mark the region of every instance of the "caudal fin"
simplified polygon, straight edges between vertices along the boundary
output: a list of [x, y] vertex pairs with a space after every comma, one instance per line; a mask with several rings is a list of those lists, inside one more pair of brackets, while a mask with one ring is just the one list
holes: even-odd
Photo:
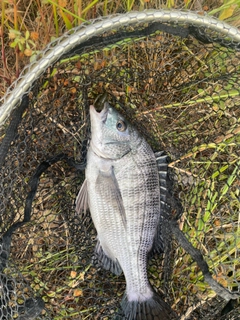
[[136, 301], [129, 301], [126, 294], [125, 294], [121, 303], [122, 310], [124, 314], [122, 319], [127, 320], [172, 320], [177, 318], [175, 313], [168, 304], [161, 299], [155, 292], [152, 298], [142, 302]]

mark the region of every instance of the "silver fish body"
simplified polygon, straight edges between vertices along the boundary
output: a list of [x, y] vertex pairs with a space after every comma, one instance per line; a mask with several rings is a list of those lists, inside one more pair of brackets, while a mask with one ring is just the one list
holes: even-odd
[[76, 212], [80, 211], [85, 207], [89, 207], [93, 221], [97, 231], [98, 240], [95, 251], [95, 255], [102, 266], [116, 274], [124, 273], [126, 281], [126, 291], [122, 304], [124, 319], [137, 320], [170, 319], [171, 309], [153, 290], [149, 282], [147, 274], [147, 262], [148, 254], [153, 248], [157, 227], [160, 217], [160, 194], [158, 170], [155, 155], [145, 139], [113, 108], [106, 101], [103, 109], [99, 114], [92, 105], [90, 109], [91, 127], [92, 135], [87, 157], [86, 179], [79, 193], [76, 203]]

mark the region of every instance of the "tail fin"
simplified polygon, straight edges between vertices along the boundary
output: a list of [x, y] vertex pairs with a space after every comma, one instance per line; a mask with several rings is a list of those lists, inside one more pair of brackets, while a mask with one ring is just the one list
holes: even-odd
[[175, 313], [168, 304], [161, 299], [155, 292], [152, 298], [142, 302], [138, 301], [129, 301], [126, 294], [125, 294], [121, 303], [122, 310], [124, 314], [122, 319], [127, 320], [172, 320], [177, 318]]

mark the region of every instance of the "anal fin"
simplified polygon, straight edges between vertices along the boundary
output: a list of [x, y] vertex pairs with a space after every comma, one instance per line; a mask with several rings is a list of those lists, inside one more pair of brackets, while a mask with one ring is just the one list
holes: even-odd
[[120, 275], [122, 273], [122, 269], [118, 261], [114, 261], [106, 255], [99, 241], [98, 239], [94, 253], [93, 262], [95, 265], [99, 265], [105, 269], [110, 271], [116, 275]]

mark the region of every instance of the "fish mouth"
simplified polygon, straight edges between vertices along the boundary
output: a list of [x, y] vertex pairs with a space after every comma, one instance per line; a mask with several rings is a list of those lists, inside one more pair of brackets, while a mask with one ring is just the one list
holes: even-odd
[[95, 105], [90, 105], [90, 115], [94, 115], [98, 117], [102, 122], [105, 122], [106, 121], [109, 110], [109, 104], [108, 102], [104, 102], [104, 106], [102, 110], [100, 111], [96, 110], [94, 106]]

